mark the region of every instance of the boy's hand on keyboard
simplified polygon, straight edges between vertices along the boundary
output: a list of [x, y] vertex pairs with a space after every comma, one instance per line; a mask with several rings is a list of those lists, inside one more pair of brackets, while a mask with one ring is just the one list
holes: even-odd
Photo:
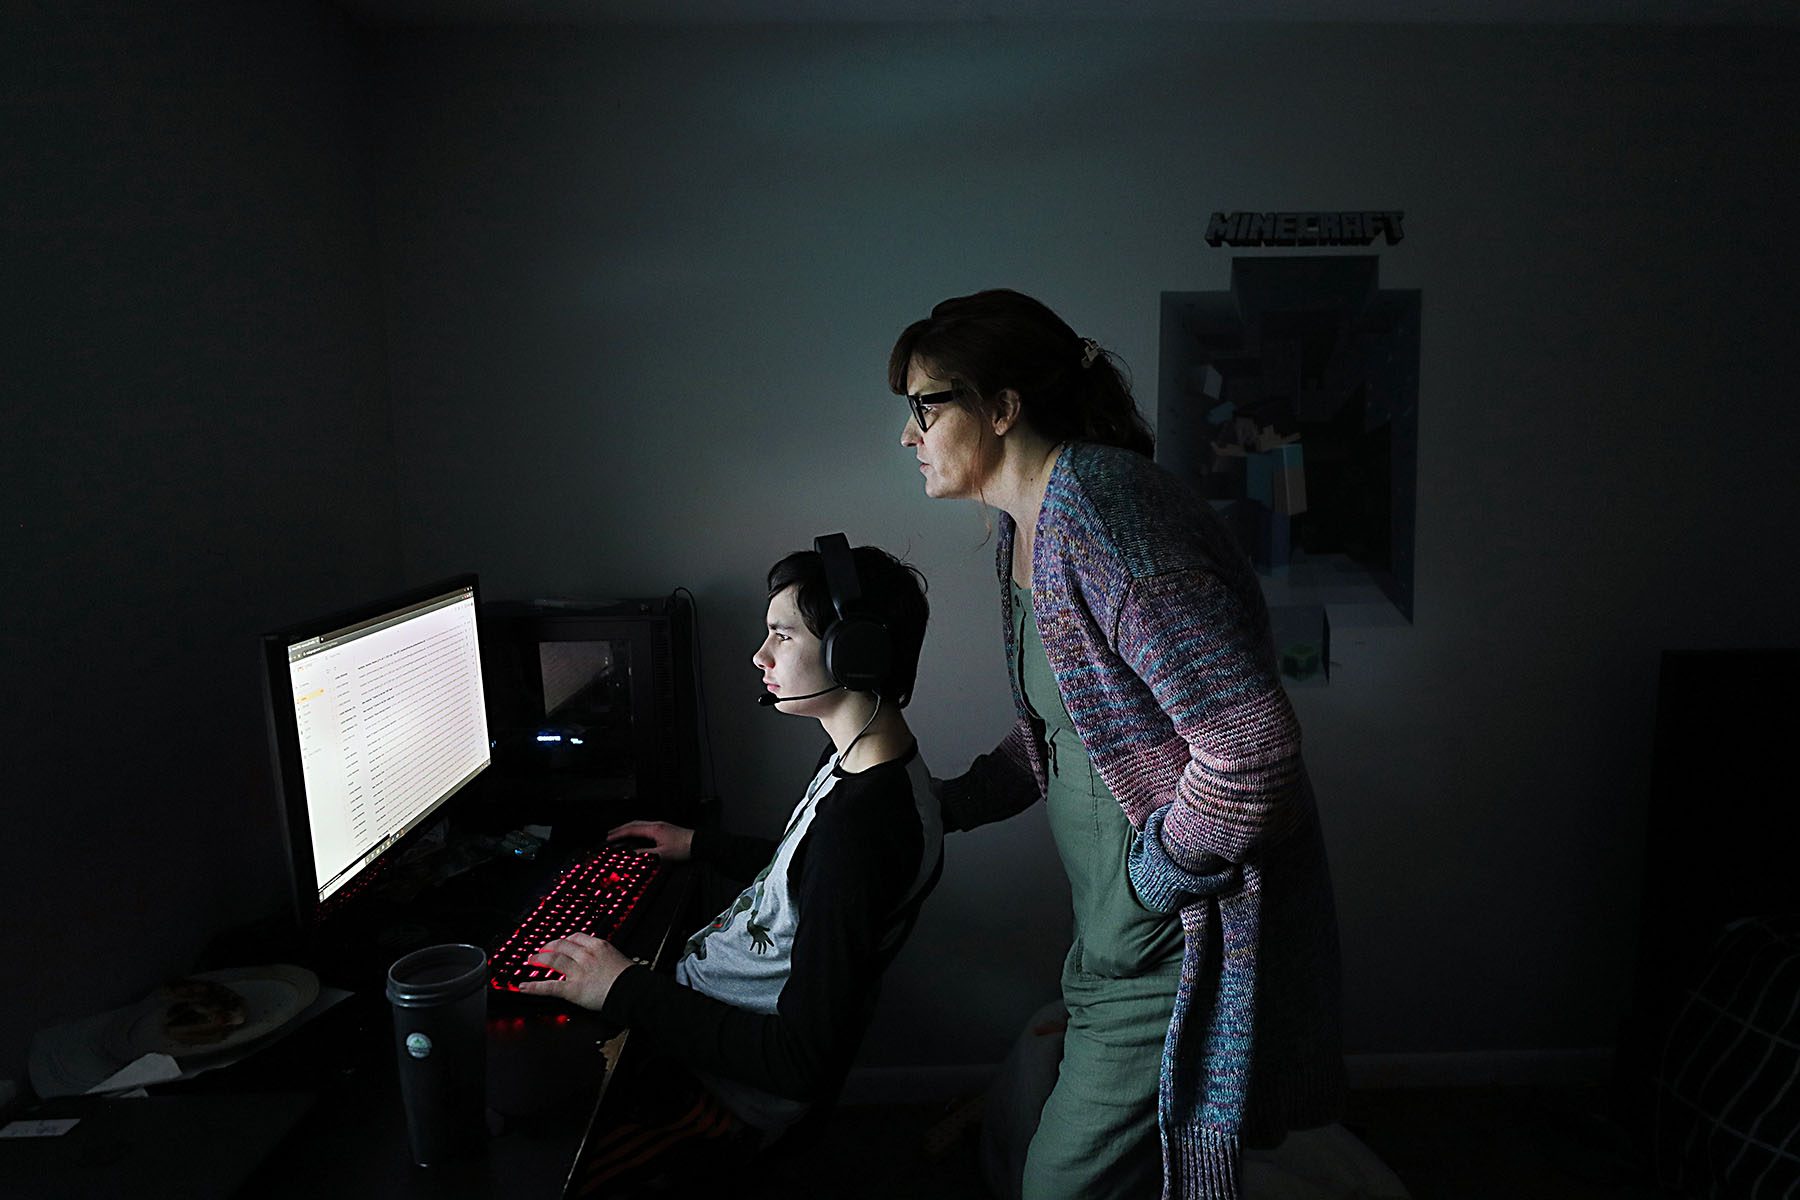
[[665, 822], [640, 820], [628, 822], [610, 830], [606, 836], [608, 843], [626, 839], [637, 839], [650, 844], [636, 848], [656, 854], [663, 859], [673, 862], [687, 861], [690, 857], [694, 831]]
[[551, 941], [529, 960], [531, 965], [553, 969], [563, 974], [563, 979], [522, 982], [518, 985], [521, 992], [555, 996], [593, 1010], [600, 1009], [619, 975], [634, 965], [634, 961], [605, 940], [582, 933], [573, 933], [566, 937]]

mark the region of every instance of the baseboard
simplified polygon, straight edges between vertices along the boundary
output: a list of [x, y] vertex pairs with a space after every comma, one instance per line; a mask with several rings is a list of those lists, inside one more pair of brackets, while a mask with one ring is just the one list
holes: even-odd
[[1611, 1078], [1615, 1050], [1609, 1047], [1579, 1049], [1347, 1055], [1346, 1066], [1350, 1087], [1360, 1089], [1504, 1086], [1584, 1086], [1604, 1084]]
[[925, 1104], [946, 1103], [957, 1098], [985, 1091], [1000, 1067], [998, 1063], [988, 1064], [932, 1066], [928, 1067], [874, 1067], [853, 1069], [848, 1075], [840, 1100], [843, 1105]]
[[[1589, 1086], [1603, 1084], [1611, 1078], [1614, 1052], [1609, 1046], [1583, 1049], [1350, 1055], [1345, 1058], [1350, 1087], [1360, 1089], [1508, 1086]], [[986, 1089], [999, 1068], [999, 1063], [918, 1067], [868, 1067], [851, 1070], [839, 1102], [848, 1105], [945, 1103]]]

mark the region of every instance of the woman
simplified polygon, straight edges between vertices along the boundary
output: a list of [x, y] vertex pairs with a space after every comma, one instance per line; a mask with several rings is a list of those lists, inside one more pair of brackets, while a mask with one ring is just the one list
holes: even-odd
[[966, 829], [1018, 813], [1042, 797], [1072, 890], [1076, 934], [1061, 975], [1070, 1020], [1059, 1075], [1025, 1159], [1026, 1199], [1155, 1195], [1159, 1140], [1163, 1194], [1173, 1197], [1239, 1197], [1241, 1151], [1334, 1119], [1344, 1086], [1337, 1020], [1338, 952], [1330, 881], [1297, 724], [1278, 677], [1265, 604], [1253, 570], [1210, 505], [1149, 460], [1153, 440], [1110, 356], [1032, 298], [1000, 289], [944, 301], [900, 334], [889, 363], [890, 386], [912, 406], [901, 443], [915, 452], [929, 497], [979, 500], [1002, 511], [996, 568], [1017, 722], [1003, 744], [941, 787], [947, 829]]

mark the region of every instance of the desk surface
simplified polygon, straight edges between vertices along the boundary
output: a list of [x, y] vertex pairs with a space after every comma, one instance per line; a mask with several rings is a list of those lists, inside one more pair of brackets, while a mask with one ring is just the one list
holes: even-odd
[[608, 1065], [601, 1048], [603, 1041], [624, 1038], [591, 1015], [546, 1011], [515, 1017], [497, 1011], [489, 1017], [490, 1138], [463, 1158], [426, 1170], [413, 1165], [408, 1148], [394, 1056], [392, 1024], [385, 1002], [367, 1003], [357, 996], [325, 1035], [341, 1040], [342, 1057], [330, 1067], [337, 1077], [323, 1081], [307, 1114], [240, 1190], [245, 1197], [304, 1198], [346, 1194], [392, 1197], [558, 1197], [591, 1119], [596, 1118]]
[[[558, 1198], [590, 1124], [604, 1128], [620, 1100], [606, 1085], [630, 1052], [628, 1036], [593, 1013], [552, 1000], [489, 991], [488, 1094], [490, 1137], [462, 1159], [431, 1170], [413, 1166], [407, 1142], [396, 1065], [391, 1011], [378, 987], [363, 985], [346, 1000], [244, 1062], [156, 1089], [148, 1099], [118, 1100], [78, 1097], [42, 1105], [32, 1116], [78, 1115], [82, 1122], [67, 1135], [0, 1145], [0, 1193], [13, 1200], [132, 1196], [293, 1198], [326, 1196]], [[621, 941], [626, 951], [668, 970], [693, 924], [697, 870], [676, 864]], [[491, 929], [461, 935], [476, 941], [493, 937]]]
[[[463, 1159], [426, 1170], [413, 1165], [407, 1145], [395, 1060], [392, 1018], [384, 997], [360, 993], [320, 1020], [329, 1022], [310, 1039], [316, 1059], [306, 1068], [315, 1073], [326, 1066], [312, 1109], [244, 1187], [243, 1196], [308, 1198], [343, 1193], [347, 1186], [386, 1197], [558, 1197], [591, 1123], [605, 1125], [610, 1109], [607, 1084], [630, 1043], [627, 1034], [595, 1014], [557, 1001], [489, 991], [488, 1092], [490, 1138]], [[626, 933], [623, 949], [668, 970], [691, 924], [695, 870], [673, 865], [642, 917]]]

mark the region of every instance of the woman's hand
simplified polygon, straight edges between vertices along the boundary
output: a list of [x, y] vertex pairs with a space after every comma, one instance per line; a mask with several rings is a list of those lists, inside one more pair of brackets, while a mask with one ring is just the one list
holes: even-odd
[[654, 853], [666, 860], [674, 862], [686, 861], [690, 858], [694, 831], [665, 822], [655, 821], [632, 821], [613, 828], [606, 835], [608, 842], [624, 838], [640, 838], [649, 840], [653, 845], [644, 848], [644, 852]]
[[527, 993], [556, 996], [586, 1008], [600, 1010], [620, 974], [636, 964], [609, 942], [585, 933], [573, 933], [567, 937], [551, 941], [529, 960], [530, 965], [552, 969], [563, 974], [564, 979], [528, 981], [519, 985], [520, 990]]

